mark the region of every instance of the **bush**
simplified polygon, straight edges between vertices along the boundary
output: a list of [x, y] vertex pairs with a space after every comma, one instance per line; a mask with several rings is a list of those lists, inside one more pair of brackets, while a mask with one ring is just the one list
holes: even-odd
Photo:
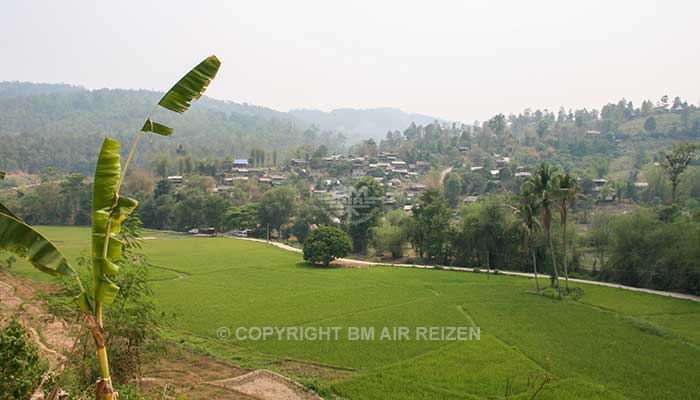
[[350, 252], [352, 245], [350, 238], [345, 232], [335, 227], [323, 226], [313, 231], [309, 236], [304, 244], [303, 253], [304, 260], [314, 263], [322, 263], [327, 267], [331, 261], [337, 258], [345, 257]]
[[28, 332], [14, 319], [0, 331], [0, 400], [27, 399], [32, 395], [34, 387], [39, 385], [43, 372], [47, 369], [47, 364], [40, 356], [36, 345], [30, 341]]

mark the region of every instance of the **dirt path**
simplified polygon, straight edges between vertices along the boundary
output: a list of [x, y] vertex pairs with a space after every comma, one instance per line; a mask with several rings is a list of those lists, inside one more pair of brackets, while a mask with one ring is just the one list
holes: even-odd
[[[378, 265], [407, 268], [430, 269], [435, 269], [462, 272], [474, 272], [474, 268], [462, 267], [454, 267], [434, 265], [426, 265], [378, 262], [373, 262], [343, 258], [332, 261], [332, 265], [351, 267], [369, 267]], [[568, 280], [572, 282], [620, 289], [686, 300], [700, 302], [700, 296], [696, 296], [688, 294], [655, 290], [651, 289], [633, 287], [614, 283], [571, 278]], [[262, 239], [233, 237], [234, 239], [255, 241], [269, 244], [282, 249], [299, 253], [303, 252], [302, 250], [285, 244], [274, 242], [268, 242]], [[534, 278], [534, 274], [521, 272], [499, 270], [497, 274], [530, 278]], [[481, 268], [480, 273], [488, 273]], [[540, 278], [544, 277], [540, 274]]]

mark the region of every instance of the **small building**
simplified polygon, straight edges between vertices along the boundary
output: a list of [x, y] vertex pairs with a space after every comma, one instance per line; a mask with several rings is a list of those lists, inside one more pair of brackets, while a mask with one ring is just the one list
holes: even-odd
[[479, 198], [479, 196], [471, 195], [466, 197], [465, 198], [463, 201], [465, 204], [476, 202]]
[[304, 159], [293, 159], [291, 160], [291, 164], [292, 166], [301, 167], [306, 167], [307, 163], [308, 162]]
[[409, 186], [409, 190], [412, 191], [417, 192], [415, 191], [420, 191], [424, 190], [426, 186], [422, 184], [414, 183]]
[[272, 185], [283, 185], [286, 180], [287, 179], [283, 176], [279, 175], [271, 175], [270, 177]]
[[234, 169], [241, 168], [247, 168], [249, 167], [249, 163], [247, 159], [235, 159], [233, 162], [233, 167]]
[[608, 181], [609, 180], [597, 178], [599, 179], [593, 179], [593, 190], [596, 191], [600, 191], [604, 186], [608, 184]]
[[600, 136], [601, 134], [601, 132], [597, 130], [587, 130], [586, 133], [587, 136], [593, 136], [591, 137]]
[[523, 171], [519, 171], [514, 174], [514, 176], [520, 178], [533, 176], [531, 172]]
[[507, 157], [500, 157], [496, 159], [496, 163], [497, 167], [502, 168], [508, 164], [512, 163], [511, 162], [511, 158]]
[[182, 184], [184, 180], [183, 181], [183, 176], [175, 175], [177, 176], [169, 176], [167, 177], [167, 181], [174, 184]]
[[416, 161], [415, 168], [416, 171], [420, 173], [424, 173], [430, 170], [431, 166], [430, 162], [418, 160], [420, 161]]
[[472, 172], [478, 172], [483, 170], [485, 168], [482, 166], [473, 166], [475, 167], [471, 167], [470, 170]]

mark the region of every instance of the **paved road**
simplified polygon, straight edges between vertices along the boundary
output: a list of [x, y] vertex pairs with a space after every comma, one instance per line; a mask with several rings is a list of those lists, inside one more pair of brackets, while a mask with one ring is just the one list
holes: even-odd
[[[700, 302], [700, 297], [688, 294], [655, 290], [643, 288], [632, 287], [614, 283], [586, 280], [582, 279], [570, 278], [569, 281], [572, 282], [620, 289], [651, 294], [668, 297], [693, 301]], [[461, 272], [473, 272], [474, 268], [430, 265], [402, 264], [398, 263], [379, 263], [352, 259], [342, 258], [334, 261], [333, 264], [345, 266], [374, 266], [378, 265], [407, 268], [430, 269], [434, 269], [447, 270]], [[530, 278], [534, 278], [534, 274], [520, 272], [499, 270], [498, 274]], [[285, 244], [271, 241], [269, 244], [282, 249], [299, 253], [302, 253], [302, 250]], [[263, 239], [248, 238], [243, 238], [233, 237], [236, 239], [269, 243]], [[540, 278], [548, 279], [547, 275], [540, 275]], [[486, 273], [482, 268], [481, 272]]]

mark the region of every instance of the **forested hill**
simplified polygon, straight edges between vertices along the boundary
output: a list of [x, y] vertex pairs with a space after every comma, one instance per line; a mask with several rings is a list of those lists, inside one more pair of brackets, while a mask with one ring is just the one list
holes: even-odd
[[[35, 172], [50, 165], [68, 171], [88, 173], [92, 170], [100, 143], [107, 134], [128, 143], [142, 125], [149, 111], [163, 94], [144, 90], [91, 90], [65, 85], [16, 83], [0, 83], [0, 168]], [[193, 105], [192, 110], [185, 116], [164, 112], [161, 119], [175, 128], [176, 134], [169, 138], [159, 138], [157, 144], [145, 143], [145, 151], [140, 152], [140, 161], [144, 162], [161, 153], [169, 153], [181, 145], [191, 154], [197, 157], [246, 157], [254, 146], [269, 150], [287, 148], [305, 143], [316, 143], [326, 141], [331, 145], [339, 142], [336, 137], [309, 129], [309, 123], [299, 121], [284, 113], [261, 107], [204, 98]]]
[[300, 119], [314, 124], [325, 130], [331, 130], [343, 132], [351, 143], [358, 140], [371, 138], [378, 142], [385, 137], [387, 132], [406, 128], [412, 123], [423, 125], [435, 122], [437, 118], [421, 114], [407, 113], [395, 108], [356, 109], [344, 108], [327, 112], [309, 109], [290, 110], [290, 114]]
[[[142, 125], [149, 111], [163, 94], [155, 91], [110, 89], [88, 90], [81, 87], [63, 84], [47, 84], [16, 82], [0, 82], [0, 169], [36, 172], [50, 165], [71, 172], [92, 173], [98, 146], [107, 134], [122, 141], [124, 147]], [[191, 111], [185, 116], [164, 113], [161, 119], [175, 128], [176, 134], [169, 138], [159, 138], [157, 145], [146, 142], [136, 161], [142, 164], [163, 154], [170, 155], [180, 146], [196, 158], [247, 158], [252, 149], [261, 149], [269, 153], [276, 151], [280, 159], [291, 157], [293, 151], [305, 144], [325, 144], [330, 151], [342, 151], [346, 145], [374, 136], [382, 137], [390, 130], [403, 129], [412, 122], [420, 123], [433, 122], [433, 118], [392, 109], [357, 110], [345, 109], [327, 113], [313, 111], [286, 113], [263, 107], [206, 98], [194, 103]]]

